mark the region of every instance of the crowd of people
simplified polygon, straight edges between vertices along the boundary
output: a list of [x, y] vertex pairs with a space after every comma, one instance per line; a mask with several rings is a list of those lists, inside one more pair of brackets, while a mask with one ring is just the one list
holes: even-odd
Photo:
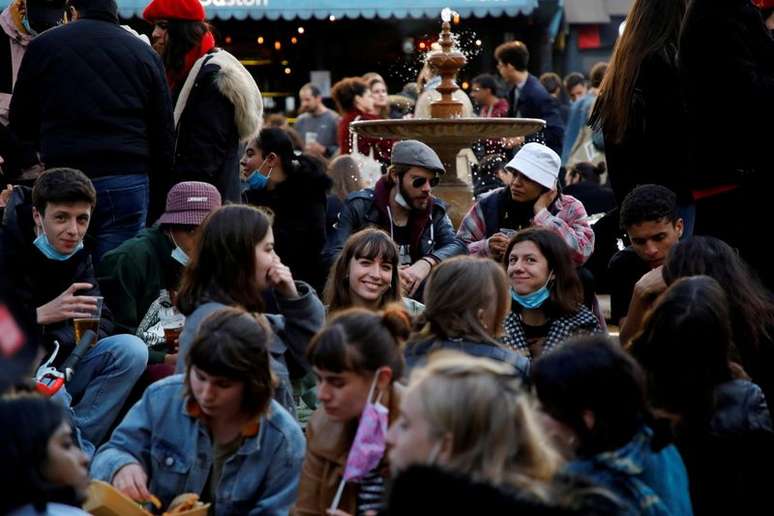
[[[264, 118], [261, 94], [250, 72], [218, 45], [199, 0], [151, 0], [144, 11], [150, 38], [120, 25], [115, 0], [14, 0], [0, 16], [0, 52], [10, 66], [0, 70], [8, 110], [0, 110], [0, 151], [7, 188], [0, 195], [0, 455], [1, 513], [15, 515], [84, 515], [91, 482], [101, 481], [151, 512], [190, 492], [214, 515], [534, 514], [639, 515], [769, 514], [774, 452], [774, 296], [760, 231], [774, 160], [767, 154], [774, 128], [753, 121], [774, 119], [774, 4], [769, 0], [636, 0], [609, 63], [597, 63], [589, 73], [531, 75], [527, 45], [513, 40], [494, 49], [499, 78], [486, 72], [472, 79], [471, 100], [460, 90], [466, 116], [541, 118], [546, 127], [532, 135], [474, 143], [473, 204], [456, 227], [443, 200], [432, 193], [448, 169], [433, 148], [417, 140], [391, 141], [354, 136], [353, 121], [422, 116], [438, 93], [439, 73], [428, 62], [416, 82], [393, 96], [379, 73], [344, 78], [331, 88], [336, 111], [325, 104], [319, 87], [309, 82], [298, 91], [302, 112], [291, 127]], [[707, 107], [718, 91], [701, 84], [711, 67], [735, 104], [721, 131]]]

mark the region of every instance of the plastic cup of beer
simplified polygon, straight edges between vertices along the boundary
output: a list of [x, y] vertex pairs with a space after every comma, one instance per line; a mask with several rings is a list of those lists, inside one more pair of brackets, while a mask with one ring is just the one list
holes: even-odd
[[74, 323], [76, 343], [80, 341], [83, 335], [86, 330], [91, 330], [98, 334], [99, 326], [104, 299], [102, 296], [93, 296], [96, 302], [96, 306], [91, 310], [87, 317], [74, 318]]
[[165, 342], [169, 351], [172, 352], [177, 350], [178, 344], [178, 340], [182, 331], [185, 322], [185, 318], [176, 318], [178, 319], [173, 319], [162, 322], [162, 326], [164, 333]]

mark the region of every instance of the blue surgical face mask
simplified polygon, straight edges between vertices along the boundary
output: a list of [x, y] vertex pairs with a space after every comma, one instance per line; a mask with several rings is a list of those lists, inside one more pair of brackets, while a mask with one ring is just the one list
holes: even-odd
[[512, 299], [521, 305], [525, 309], [530, 310], [540, 308], [550, 296], [550, 292], [548, 285], [553, 277], [551, 273], [549, 276], [545, 284], [539, 289], [531, 293], [524, 295], [518, 294], [515, 290], [511, 289], [511, 295]]
[[185, 267], [190, 262], [190, 258], [180, 246], [176, 242], [173, 236], [170, 234], [171, 239], [175, 245], [175, 249], [171, 253], [171, 257], [176, 261]]
[[22, 20], [22, 24], [27, 33], [32, 36], [35, 36], [39, 33], [33, 29], [30, 25], [28, 17], [25, 15]]
[[84, 246], [82, 239], [71, 253], [67, 254], [59, 252], [50, 242], [46, 234], [44, 226], [39, 235], [34, 239], [33, 243], [41, 252], [47, 258], [56, 261], [66, 261], [83, 248]]
[[274, 167], [270, 167], [268, 172], [265, 176], [262, 172], [261, 174], [261, 169], [267, 160], [265, 159], [257, 169], [248, 177], [247, 181], [250, 189], [255, 190], [261, 190], [265, 189], [272, 172], [273, 168]]

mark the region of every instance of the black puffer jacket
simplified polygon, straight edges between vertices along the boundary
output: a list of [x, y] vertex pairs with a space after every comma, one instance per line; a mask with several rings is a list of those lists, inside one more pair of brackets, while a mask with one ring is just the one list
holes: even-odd
[[[169, 175], [171, 169], [174, 137], [171, 101], [161, 60], [149, 45], [119, 26], [115, 2], [111, 0], [92, 0], [89, 8], [84, 9], [79, 20], [47, 31], [34, 39], [30, 44], [20, 69], [10, 108], [10, 126], [21, 142], [38, 150], [47, 168], [62, 166], [77, 168], [91, 178], [110, 175], [149, 174], [153, 193], [154, 183]], [[166, 192], [157, 191], [160, 197], [165, 197]]]
[[295, 279], [307, 282], [321, 294], [328, 273], [321, 261], [321, 255], [326, 242], [326, 214], [327, 204], [326, 193], [331, 185], [331, 180], [324, 172], [321, 163], [303, 155], [298, 161], [299, 165], [296, 172], [290, 174], [287, 180], [281, 183], [273, 190], [246, 190], [245, 197], [249, 204], [270, 208], [274, 214], [273, 230], [276, 252], [284, 264], [290, 268]]
[[[66, 261], [55, 261], [47, 258], [32, 244], [35, 238], [34, 223], [32, 216], [31, 189], [17, 186], [5, 211], [0, 232], [0, 267], [7, 280], [9, 293], [33, 321], [37, 308], [55, 299], [74, 283], [92, 283], [92, 289], [79, 291], [79, 295], [101, 296], [96, 279], [90, 255], [86, 249], [82, 249]], [[40, 327], [42, 336], [42, 345], [48, 350], [52, 350], [54, 340], [59, 341], [61, 348], [58, 355], [57, 364], [62, 362], [74, 347], [75, 341], [73, 321], [68, 320]], [[113, 332], [112, 316], [108, 308], [103, 305], [99, 335], [100, 339], [109, 335]]]

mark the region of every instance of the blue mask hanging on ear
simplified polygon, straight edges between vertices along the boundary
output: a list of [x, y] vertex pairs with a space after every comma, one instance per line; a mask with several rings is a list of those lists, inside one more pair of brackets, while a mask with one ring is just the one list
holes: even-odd
[[47, 258], [56, 261], [66, 261], [74, 255], [84, 247], [82, 239], [71, 253], [67, 254], [57, 251], [48, 239], [44, 227], [40, 234], [34, 239], [33, 244]]
[[185, 252], [176, 242], [174, 238], [170, 232], [170, 237], [175, 245], [175, 249], [171, 253], [172, 258], [183, 266], [187, 266], [190, 261], [189, 256]]
[[273, 167], [270, 167], [269, 171], [266, 175], [262, 174], [260, 170], [266, 162], [266, 158], [257, 169], [248, 177], [247, 181], [250, 189], [255, 190], [261, 190], [265, 189], [272, 172]]
[[540, 308], [550, 296], [550, 291], [548, 287], [549, 282], [553, 279], [553, 275], [550, 274], [545, 284], [539, 289], [534, 292], [525, 295], [521, 295], [511, 288], [511, 295], [512, 299], [521, 305], [525, 309], [530, 310]]
[[29, 35], [34, 36], [35, 36], [39, 33], [30, 26], [28, 17], [25, 13], [25, 15], [22, 20], [22, 25]]

